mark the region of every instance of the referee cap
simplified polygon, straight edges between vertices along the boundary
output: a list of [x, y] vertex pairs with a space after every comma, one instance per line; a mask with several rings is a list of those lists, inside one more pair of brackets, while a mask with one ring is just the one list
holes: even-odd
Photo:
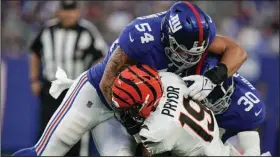
[[77, 1], [65, 0], [66, 1], [61, 1], [60, 4], [60, 8], [65, 10], [69, 10], [76, 9], [79, 7], [78, 4], [78, 2]]

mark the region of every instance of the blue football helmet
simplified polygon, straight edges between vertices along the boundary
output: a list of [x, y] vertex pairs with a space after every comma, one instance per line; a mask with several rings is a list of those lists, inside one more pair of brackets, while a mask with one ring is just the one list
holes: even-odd
[[215, 115], [220, 114], [221, 114], [226, 111], [229, 107], [231, 103], [231, 97], [234, 92], [235, 88], [233, 77], [230, 77], [232, 78], [226, 81], [227, 84], [224, 83], [224, 82], [220, 85], [216, 86], [214, 90], [202, 101], [203, 105], [204, 105], [211, 110]]
[[171, 8], [167, 12], [161, 23], [162, 39], [165, 48], [165, 52], [168, 57], [177, 68], [181, 67], [188, 68], [197, 64], [199, 61], [203, 53], [207, 49], [209, 45], [210, 33], [210, 28], [209, 24], [211, 20], [209, 16], [205, 13], [197, 6], [189, 2], [178, 2], [173, 4]]

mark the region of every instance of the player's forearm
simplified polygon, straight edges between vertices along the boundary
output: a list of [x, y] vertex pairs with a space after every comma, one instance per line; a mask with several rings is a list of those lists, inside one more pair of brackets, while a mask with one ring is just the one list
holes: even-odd
[[33, 82], [35, 82], [39, 81], [39, 77], [40, 69], [39, 71], [40, 65], [40, 60], [38, 56], [34, 53], [33, 52], [30, 56], [30, 80]]
[[221, 61], [221, 63], [226, 65], [227, 69], [227, 76], [231, 76], [240, 68], [243, 63], [247, 58], [247, 54], [244, 49], [239, 46], [239, 45], [229, 38], [224, 36], [218, 35], [217, 35], [214, 40], [211, 44], [208, 49], [209, 52], [222, 56]]
[[119, 73], [126, 67], [131, 64], [134, 63], [118, 46], [108, 62], [106, 67], [102, 78], [99, 85], [102, 92], [108, 104], [111, 105], [112, 101], [112, 89], [111, 89], [114, 82], [114, 81]]
[[228, 70], [228, 76], [232, 76], [233, 74], [237, 72], [237, 71], [241, 66], [247, 58], [247, 54], [244, 49], [238, 46], [234, 46], [232, 47], [228, 47], [225, 51], [222, 57], [221, 62], [222, 63], [226, 65]]
[[101, 92], [102, 92], [108, 104], [111, 105], [112, 103], [111, 99], [112, 93], [111, 87], [112, 87], [114, 79], [117, 77], [112, 74], [105, 74], [107, 75], [103, 75], [103, 77], [107, 78], [103, 80], [103, 79], [101, 80], [100, 85]]

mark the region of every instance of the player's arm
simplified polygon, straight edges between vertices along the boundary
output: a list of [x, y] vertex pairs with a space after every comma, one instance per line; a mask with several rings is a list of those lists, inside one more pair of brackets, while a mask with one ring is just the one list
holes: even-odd
[[141, 41], [143, 34], [143, 32], [138, 32], [140, 31], [136, 29], [136, 25], [132, 22], [134, 24], [130, 24], [123, 29], [117, 41], [118, 45], [118, 46], [114, 51], [111, 56], [106, 66], [103, 76], [99, 85], [102, 92], [108, 104], [111, 105], [111, 98], [112, 94], [111, 91], [111, 87], [115, 79], [119, 73], [120, 72], [125, 68], [130, 65], [136, 64], [137, 62], [142, 61], [145, 59], [145, 53], [148, 53], [147, 48], [146, 50], [147, 45]]
[[208, 51], [218, 55], [220, 55], [222, 56], [221, 61], [221, 63], [226, 65], [227, 69], [227, 72], [228, 76], [232, 76], [241, 66], [246, 59], [247, 59], [247, 55], [246, 51], [232, 40], [229, 38], [224, 36], [218, 35], [217, 34], [215, 38], [213, 41], [210, 46], [209, 45]]
[[41, 51], [43, 46], [41, 42], [41, 37], [43, 33], [43, 30], [40, 31], [40, 32], [34, 40], [30, 47], [31, 53], [29, 57], [30, 59], [30, 64], [29, 66], [30, 70], [30, 74], [31, 88], [34, 94], [37, 95], [38, 95], [41, 89], [40, 80], [39, 81], [40, 67], [40, 63]]
[[117, 47], [112, 55], [109, 60], [107, 64], [102, 78], [99, 85], [102, 92], [108, 104], [111, 105], [112, 101], [111, 102], [112, 94], [112, 86], [114, 81], [119, 73], [120, 72], [125, 68], [134, 63], [136, 63], [136, 62], [125, 54], [120, 47]]

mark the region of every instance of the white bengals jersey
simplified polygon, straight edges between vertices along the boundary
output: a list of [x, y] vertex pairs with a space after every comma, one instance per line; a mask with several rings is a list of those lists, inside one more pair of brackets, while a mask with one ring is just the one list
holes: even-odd
[[183, 95], [187, 88], [183, 80], [178, 76], [172, 73], [166, 72], [160, 72], [161, 80], [163, 85], [164, 91], [163, 97], [161, 99], [158, 106], [155, 111], [151, 113], [149, 117], [145, 121], [139, 133], [141, 141], [151, 154], [159, 154], [170, 150], [172, 154], [178, 156], [229, 156], [229, 148], [225, 147], [219, 137], [219, 129], [213, 113], [209, 110], [190, 99], [184, 97]]

